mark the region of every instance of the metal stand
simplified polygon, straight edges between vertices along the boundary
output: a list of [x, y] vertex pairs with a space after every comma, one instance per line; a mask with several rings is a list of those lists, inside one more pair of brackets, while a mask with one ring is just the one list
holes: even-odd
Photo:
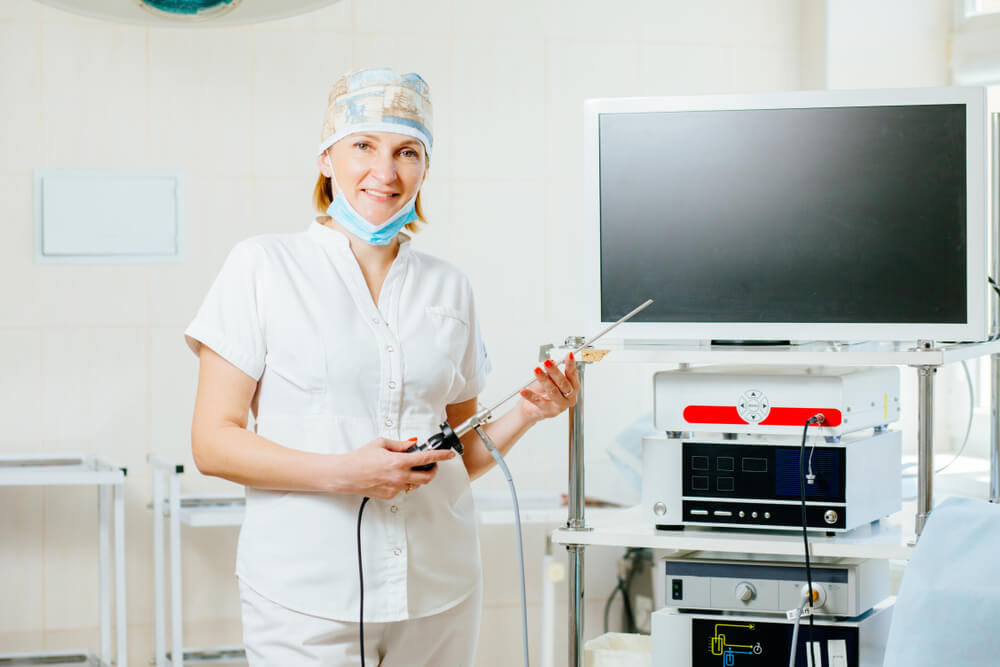
[[[991, 234], [989, 246], [991, 253], [993, 280], [1000, 276], [1000, 113], [991, 113], [991, 127], [992, 131], [991, 148], [992, 183], [990, 183], [992, 218], [990, 228]], [[990, 481], [989, 502], [1000, 503], [1000, 354], [991, 354], [991, 364]], [[990, 302], [993, 307], [991, 313], [991, 336], [1000, 336], [1000, 301], [995, 294], [991, 294]]]
[[990, 479], [989, 500], [993, 503], [1000, 503], [1000, 354], [994, 354], [990, 356], [991, 372], [991, 397], [990, 448]]
[[[100, 655], [96, 656], [90, 651], [49, 651], [42, 653], [0, 653], [0, 665], [63, 665], [78, 664], [103, 667], [127, 667], [125, 542], [124, 487], [126, 469], [86, 454], [33, 454], [0, 456], [0, 486], [47, 486], [92, 485], [97, 486], [99, 551], [98, 579], [99, 583], [98, 602]], [[112, 580], [114, 591], [114, 615], [112, 619]]]
[[[580, 383], [576, 405], [569, 410], [569, 443], [568, 514], [567, 529], [574, 531], [588, 531], [585, 521], [584, 456], [583, 419], [584, 399], [584, 383], [586, 362], [581, 359], [577, 361], [577, 370]], [[569, 667], [581, 667], [583, 658], [584, 606], [584, 545], [570, 544], [567, 547], [569, 571], [568, 581], [569, 627]], [[565, 344], [569, 347], [577, 347], [585, 341], [580, 336], [566, 339]]]
[[916, 537], [920, 536], [933, 505], [933, 478], [934, 470], [933, 447], [933, 380], [938, 368], [934, 366], [919, 366], [918, 371], [918, 504], [915, 526]]
[[[180, 476], [185, 471], [183, 466], [154, 455], [147, 455], [152, 468], [152, 478], [154, 606], [154, 658], [151, 662], [157, 667], [183, 667], [185, 663], [201, 664], [214, 663], [223, 664], [244, 663], [245, 655], [242, 646], [223, 646], [185, 649], [183, 645], [181, 529], [182, 524], [194, 526], [239, 526], [243, 521], [244, 499], [228, 496], [183, 498], [180, 487]], [[169, 553], [169, 611], [167, 605], [165, 551]], [[167, 640], [166, 618], [169, 613], [170, 621], [169, 652]], [[169, 544], [165, 545], [165, 522], [169, 528]]]

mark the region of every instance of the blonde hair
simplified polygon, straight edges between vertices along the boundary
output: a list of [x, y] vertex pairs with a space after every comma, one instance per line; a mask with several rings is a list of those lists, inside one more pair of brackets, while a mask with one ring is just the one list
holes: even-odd
[[[312, 199], [315, 209], [321, 214], [325, 215], [327, 210], [332, 202], [333, 198], [331, 179], [320, 173], [314, 188]], [[420, 223], [428, 224], [422, 210], [421, 201], [421, 193], [418, 191], [415, 203], [415, 212]], [[416, 233], [422, 230], [416, 222], [412, 222], [405, 225], [404, 229], [411, 233]]]

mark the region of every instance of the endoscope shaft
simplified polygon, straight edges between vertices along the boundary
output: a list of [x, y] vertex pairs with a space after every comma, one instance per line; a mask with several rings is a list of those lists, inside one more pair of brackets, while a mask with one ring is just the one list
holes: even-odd
[[[482, 424], [492, 412], [517, 395], [524, 389], [530, 386], [535, 381], [534, 377], [525, 384], [512, 392], [489, 408], [481, 410], [454, 429], [454, 433], [460, 438], [478, 425]], [[586, 348], [618, 326], [628, 320], [653, 303], [653, 299], [648, 300], [571, 351], [576, 353]]]

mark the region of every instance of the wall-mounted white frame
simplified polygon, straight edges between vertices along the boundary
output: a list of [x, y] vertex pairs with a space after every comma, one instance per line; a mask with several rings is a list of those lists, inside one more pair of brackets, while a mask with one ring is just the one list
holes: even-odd
[[59, 169], [37, 168], [34, 174], [35, 263], [180, 263], [184, 261], [185, 233], [185, 185], [182, 171], [175, 169]]

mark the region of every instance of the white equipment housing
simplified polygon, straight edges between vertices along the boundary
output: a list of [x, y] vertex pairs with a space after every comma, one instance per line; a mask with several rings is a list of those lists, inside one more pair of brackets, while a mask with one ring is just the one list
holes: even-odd
[[[744, 435], [734, 440], [719, 436], [705, 438], [650, 436], [643, 439], [642, 517], [659, 528], [679, 528], [687, 525], [787, 530], [802, 530], [799, 475], [800, 439]], [[877, 429], [872, 435], [852, 434], [832, 442], [807, 440], [805, 455], [815, 479], [806, 486], [807, 527], [828, 532], [844, 532], [900, 511], [901, 439], [899, 431]]]
[[824, 436], [837, 436], [871, 427], [887, 425], [900, 419], [899, 372], [895, 367], [858, 368], [806, 367], [706, 367], [659, 372], [654, 375], [654, 425], [658, 431], [701, 431], [777, 435], [801, 435], [807, 419], [821, 412], [826, 420], [817, 430]]
[[[806, 571], [802, 560], [725, 560], [710, 558], [667, 557], [658, 561], [654, 582], [657, 594], [663, 596], [662, 603], [657, 605], [689, 610], [746, 612], [751, 613], [781, 613], [797, 608], [807, 584]], [[812, 586], [821, 594], [814, 604], [814, 612], [817, 616], [858, 617], [886, 599], [890, 593], [888, 560], [839, 559], [825, 560], [816, 559], [812, 564]]]

